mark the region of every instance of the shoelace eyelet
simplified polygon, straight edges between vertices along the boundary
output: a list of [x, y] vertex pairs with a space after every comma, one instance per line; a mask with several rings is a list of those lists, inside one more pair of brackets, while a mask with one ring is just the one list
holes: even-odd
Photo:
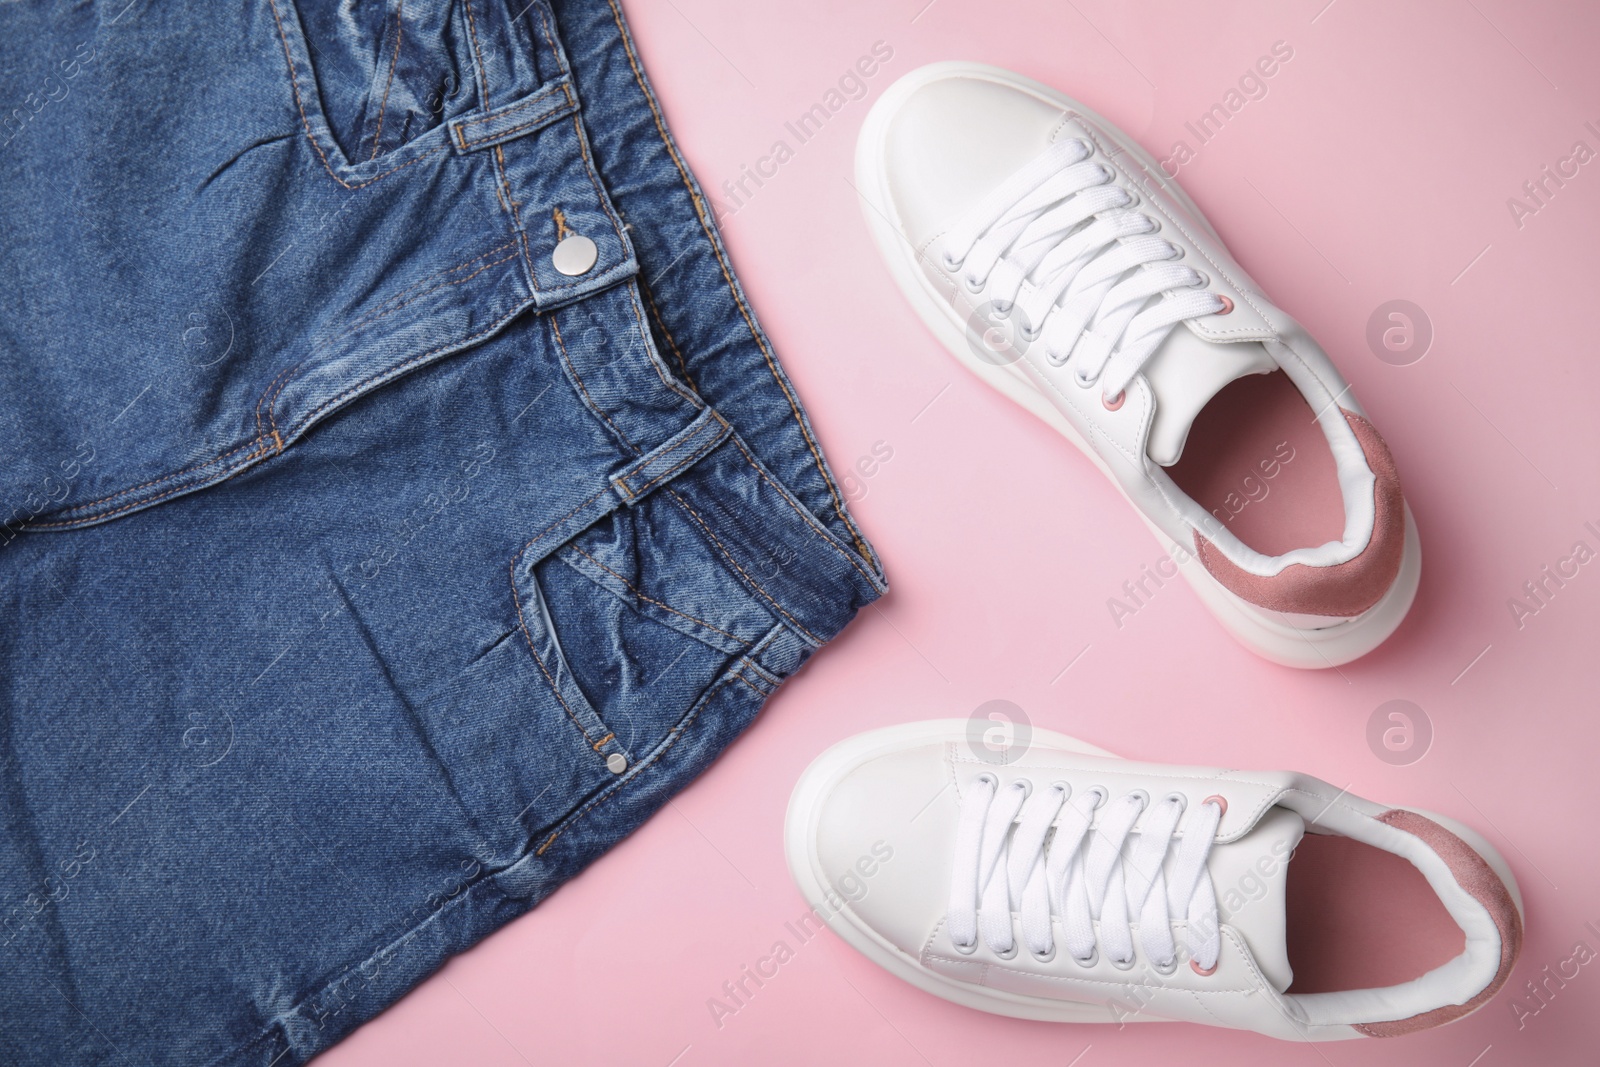
[[981, 293], [984, 287], [984, 283], [969, 276], [963, 276], [963, 281], [968, 292], [975, 294]]
[[1234, 309], [1234, 303], [1229, 297], [1219, 294], [1218, 298], [1222, 303], [1222, 308], [1213, 314], [1220, 316], [1231, 313]]
[[1228, 808], [1228, 803], [1225, 797], [1215, 794], [1205, 798], [1201, 803], [1201, 806], [1214, 803], [1218, 805], [1220, 809], [1219, 815], [1225, 815]]
[[1195, 280], [1190, 283], [1193, 288], [1207, 288], [1210, 284], [1210, 278], [1204, 271], [1194, 270], [1195, 276]]
[[1176, 801], [1179, 805], [1180, 812], [1187, 809], [1187, 798], [1184, 794], [1174, 791], [1163, 797], [1163, 801]]
[[1086, 968], [1092, 968], [1098, 963], [1099, 957], [1098, 946], [1095, 946], [1087, 957], [1082, 958], [1074, 956], [1072, 958], [1075, 963], [1081, 967]]
[[1051, 962], [1056, 958], [1057, 952], [1057, 946], [1053, 942], [1045, 953], [1040, 953], [1033, 951], [1030, 945], [1030, 955], [1036, 962], [1043, 963], [1047, 963]]
[[1191, 959], [1190, 962], [1191, 969], [1198, 975], [1204, 977], [1208, 977], [1216, 973], [1221, 960], [1208, 969], [1202, 969], [1197, 962]]
[[1176, 972], [1178, 965], [1178, 961], [1175, 955], [1174, 958], [1169, 961], [1164, 965], [1152, 962], [1151, 967], [1156, 973], [1164, 977], [1172, 975]]
[[1102, 395], [1101, 401], [1106, 410], [1115, 412], [1120, 409], [1125, 402], [1125, 391], [1119, 391], [1114, 397], [1107, 399]]
[[958, 259], [952, 256], [947, 251], [941, 254], [941, 264], [946, 271], [953, 274], [960, 270], [964, 261], [964, 257]]
[[1114, 958], [1108, 957], [1109, 962], [1118, 970], [1127, 971], [1132, 969], [1137, 961], [1136, 957], [1131, 957], [1125, 961], [1120, 961]]
[[998, 958], [1004, 960], [1010, 960], [1015, 958], [1019, 952], [1019, 943], [1014, 939], [1010, 949], [1004, 952], [996, 951], [993, 954]]
[[963, 955], [973, 955], [977, 949], [977, 941], [976, 937], [972, 943], [965, 945], [952, 940], [951, 945], [957, 953]]

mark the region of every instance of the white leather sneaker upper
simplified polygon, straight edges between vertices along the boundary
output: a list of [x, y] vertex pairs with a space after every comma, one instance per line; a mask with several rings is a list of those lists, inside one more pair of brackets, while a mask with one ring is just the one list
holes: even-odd
[[[1037, 411], [1041, 400], [1058, 413], [1151, 523], [1177, 544], [1204, 553], [1206, 568], [1239, 599], [1291, 626], [1325, 626], [1359, 616], [1385, 595], [1399, 571], [1405, 521], [1392, 461], [1337, 370], [1299, 324], [1269, 301], [1230, 255], [1188, 198], [1135, 143], [1078, 103], [1018, 75], [977, 64], [945, 63], [914, 71], [888, 90], [872, 109], [858, 149], [857, 174], [869, 222], [903, 289], [956, 355]], [[1250, 547], [1178, 487], [1164, 468], [1180, 459], [1196, 415], [1222, 388], [1241, 377], [1281, 370], [1302, 393], [1329, 443], [1344, 500], [1345, 524], [1341, 538], [1268, 556]]]
[[[852, 738], [820, 756], [795, 788], [786, 829], [789, 865], [803, 893], [835, 931], [878, 963], [929, 991], [978, 1009], [1030, 1018], [1075, 1021], [1185, 1020], [1252, 1030], [1283, 1038], [1321, 1040], [1408, 1032], [1453, 1020], [1483, 1004], [1505, 980], [1521, 942], [1520, 898], [1504, 861], [1471, 832], [1416, 813], [1385, 808], [1306, 776], [1139, 763], [1086, 753], [1073, 739], [1036, 730], [1032, 746], [1004, 765], [969, 747], [964, 720], [897, 726]], [[1337, 993], [1285, 994], [1292, 981], [1285, 931], [1285, 884], [1295, 850], [1306, 831], [1350, 837], [1412, 861], [1465, 934], [1462, 955], [1403, 985]]]

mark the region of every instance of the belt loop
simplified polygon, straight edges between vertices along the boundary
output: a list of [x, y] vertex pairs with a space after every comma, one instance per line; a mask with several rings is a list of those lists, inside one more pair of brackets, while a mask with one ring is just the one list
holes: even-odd
[[624, 503], [632, 506], [654, 489], [674, 478], [720, 445], [732, 433], [729, 424], [712, 408], [707, 405], [688, 426], [648, 454], [632, 463], [610, 479], [612, 486]]
[[568, 78], [564, 76], [546, 84], [535, 92], [485, 114], [476, 114], [456, 119], [449, 124], [451, 143], [458, 152], [476, 151], [533, 133], [547, 125], [576, 111], [577, 103]]

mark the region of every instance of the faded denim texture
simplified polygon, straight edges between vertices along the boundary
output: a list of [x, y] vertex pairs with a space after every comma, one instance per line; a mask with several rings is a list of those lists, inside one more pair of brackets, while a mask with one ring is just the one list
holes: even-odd
[[[849, 517], [798, 400], [736, 283], [705, 203], [667, 131], [613, 0], [251, 0], [241, 3], [0, 3], [0, 773], [0, 1064], [300, 1064], [370, 1018], [454, 954], [533, 906], [661, 807], [749, 724], [773, 690], [885, 588], [877, 561]], [[553, 269], [552, 248], [571, 233], [594, 240], [599, 260], [576, 278]]]

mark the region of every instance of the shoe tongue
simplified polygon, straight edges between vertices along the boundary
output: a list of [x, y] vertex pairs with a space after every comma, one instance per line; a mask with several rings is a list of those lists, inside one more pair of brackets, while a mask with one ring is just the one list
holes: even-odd
[[1268, 373], [1280, 369], [1261, 343], [1255, 341], [1220, 343], [1204, 340], [1183, 324], [1175, 326], [1142, 369], [1155, 395], [1155, 413], [1146, 447], [1148, 455], [1157, 464], [1170, 467], [1181, 458], [1190, 430], [1200, 411], [1228, 384], [1247, 375]]
[[1234, 842], [1212, 846], [1208, 866], [1218, 900], [1220, 922], [1239, 931], [1268, 982], [1280, 993], [1287, 989], [1292, 978], [1287, 951], [1285, 893], [1290, 856], [1305, 833], [1302, 817], [1286, 809], [1279, 807], [1271, 808], [1249, 832]]

